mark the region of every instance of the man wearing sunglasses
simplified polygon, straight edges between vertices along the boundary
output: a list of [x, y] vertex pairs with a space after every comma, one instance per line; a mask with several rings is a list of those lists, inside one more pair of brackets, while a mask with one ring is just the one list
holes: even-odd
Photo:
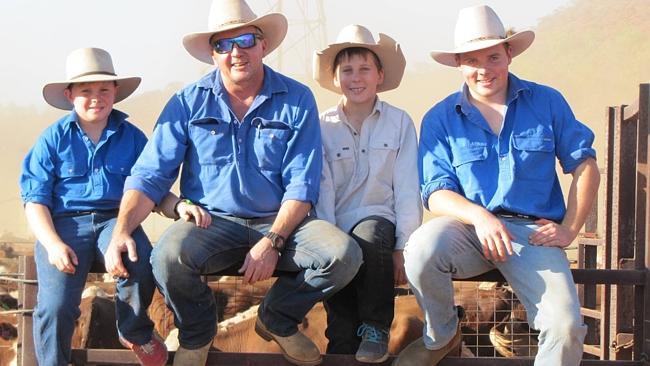
[[355, 275], [361, 263], [361, 252], [355, 241], [331, 224], [308, 215], [318, 198], [322, 159], [318, 113], [313, 95], [307, 87], [263, 65], [263, 57], [279, 46], [287, 32], [287, 19], [276, 12], [258, 18], [243, 0], [214, 0], [210, 12], [210, 31], [186, 35], [182, 41], [187, 51], [201, 62], [217, 65], [216, 69], [174, 95], [161, 113], [152, 136], [125, 183], [125, 191], [112, 244], [127, 249], [132, 240], [129, 234], [162, 198], [181, 172], [180, 189], [182, 198], [176, 204], [176, 209], [189, 204], [199, 205], [210, 212], [212, 219], [209, 227], [204, 229], [179, 219], [164, 233], [155, 246], [151, 258], [155, 279], [170, 308], [174, 311], [180, 346], [175, 356], [174, 365], [204, 365], [216, 331], [217, 313], [211, 289], [201, 280], [201, 275], [214, 273], [237, 265], [247, 284], [266, 280], [277, 270], [287, 275], [280, 275], [259, 307], [256, 331], [264, 340], [277, 342], [287, 360], [295, 365], [318, 365], [322, 359], [318, 348], [296, 328], [314, 304], [344, 287]]

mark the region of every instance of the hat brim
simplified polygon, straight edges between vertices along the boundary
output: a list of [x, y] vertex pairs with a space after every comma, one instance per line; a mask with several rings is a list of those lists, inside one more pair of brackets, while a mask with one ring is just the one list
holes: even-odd
[[64, 91], [71, 83], [85, 83], [94, 82], [115, 81], [119, 87], [115, 99], [114, 103], [117, 103], [125, 99], [133, 93], [137, 88], [141, 81], [141, 77], [119, 77], [112, 75], [91, 74], [70, 80], [53, 82], [46, 84], [43, 88], [43, 96], [46, 102], [56, 108], [64, 110], [72, 110], [74, 106], [70, 102], [64, 95]]
[[384, 75], [384, 79], [383, 83], [377, 86], [377, 92], [381, 92], [391, 90], [397, 88], [401, 82], [406, 65], [406, 61], [400, 45], [392, 38], [379, 32], [379, 39], [377, 44], [373, 44], [349, 42], [337, 43], [328, 45], [325, 49], [315, 52], [313, 58], [313, 77], [321, 87], [342, 95], [342, 90], [334, 84], [334, 71], [333, 66], [336, 55], [342, 50], [347, 48], [356, 47], [366, 48], [374, 52], [379, 59], [382, 65]]
[[515, 57], [522, 53], [533, 43], [535, 36], [534, 31], [526, 30], [517, 33], [509, 37], [502, 39], [490, 39], [467, 43], [451, 51], [440, 51], [436, 50], [430, 52], [431, 57], [437, 62], [446, 66], [457, 67], [456, 55], [480, 50], [495, 46], [500, 44], [507, 43], [510, 45], [512, 57]]
[[267, 47], [262, 56], [266, 56], [278, 47], [284, 39], [287, 33], [288, 27], [288, 23], [286, 17], [279, 13], [270, 13], [246, 23], [237, 23], [222, 27], [216, 30], [188, 34], [183, 37], [183, 45], [189, 54], [200, 61], [209, 64], [214, 64], [212, 56], [213, 48], [209, 42], [211, 37], [215, 34], [230, 30], [251, 26], [255, 26], [262, 30], [265, 39], [267, 43]]

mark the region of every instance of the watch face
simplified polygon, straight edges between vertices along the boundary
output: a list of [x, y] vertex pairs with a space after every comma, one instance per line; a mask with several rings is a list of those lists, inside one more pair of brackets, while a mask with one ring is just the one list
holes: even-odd
[[265, 236], [270, 239], [272, 244], [272, 248], [277, 249], [275, 250], [282, 251], [284, 248], [284, 239], [279, 234], [272, 232], [268, 232]]

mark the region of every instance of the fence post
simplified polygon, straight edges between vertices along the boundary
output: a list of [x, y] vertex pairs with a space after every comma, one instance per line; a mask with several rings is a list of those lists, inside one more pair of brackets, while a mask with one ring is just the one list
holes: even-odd
[[[32, 313], [22, 313], [19, 318], [19, 340], [18, 365], [31, 366], [37, 364], [34, 349], [32, 321]], [[19, 287], [19, 304], [22, 304], [22, 309], [34, 309], [36, 304], [37, 284], [31, 283], [21, 283]], [[23, 280], [36, 280], [36, 268], [33, 256], [19, 256], [19, 272], [23, 273]]]

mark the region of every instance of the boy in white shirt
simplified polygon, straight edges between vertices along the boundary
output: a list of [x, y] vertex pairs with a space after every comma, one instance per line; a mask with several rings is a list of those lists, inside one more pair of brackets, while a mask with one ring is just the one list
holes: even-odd
[[356, 353], [356, 359], [361, 362], [379, 363], [387, 360], [389, 333], [394, 313], [394, 284], [406, 284], [403, 251], [407, 238], [421, 224], [422, 214], [418, 185], [416, 132], [412, 120], [407, 113], [380, 100], [376, 93], [397, 88], [403, 75], [406, 61], [398, 43], [382, 33], [377, 42], [368, 29], [359, 25], [351, 25], [342, 29], [336, 42], [314, 55], [314, 78], [322, 87], [342, 95], [340, 103], [320, 115], [324, 159], [319, 200], [316, 209], [318, 217], [330, 221], [352, 236], [363, 250], [364, 263], [351, 283], [325, 302], [328, 318], [327, 337], [329, 341], [326, 353], [345, 354]]

